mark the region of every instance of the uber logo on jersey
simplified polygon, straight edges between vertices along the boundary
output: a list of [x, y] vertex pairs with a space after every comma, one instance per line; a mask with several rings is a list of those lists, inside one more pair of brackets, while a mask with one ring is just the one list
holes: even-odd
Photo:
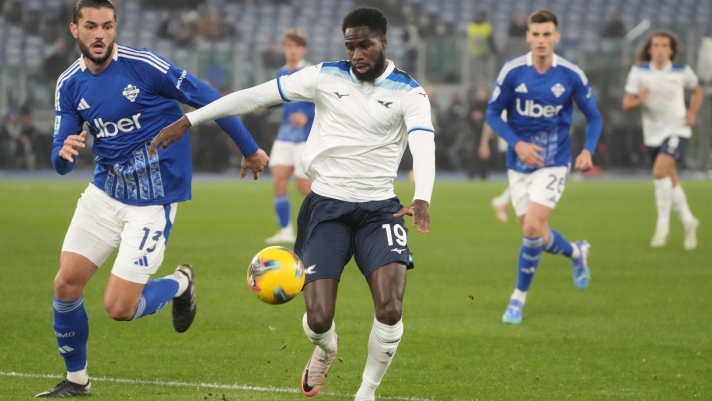
[[132, 102], [134, 102], [140, 92], [140, 89], [136, 87], [131, 84], [129, 84], [123, 91], [122, 93], [126, 98]]
[[522, 108], [521, 102], [518, 97], [516, 100], [516, 106], [517, 112], [521, 115], [536, 118], [544, 117], [549, 118], [558, 115], [560, 110], [564, 107], [561, 105], [556, 106], [548, 105], [544, 106], [537, 103], [532, 100], [528, 100], [524, 101], [524, 108]]
[[130, 132], [141, 128], [139, 120], [141, 113], [137, 113], [130, 118], [123, 118], [116, 122], [104, 122], [102, 118], [97, 118], [93, 120], [95, 128], [100, 132], [95, 138], [111, 137], [115, 136], [120, 132]]

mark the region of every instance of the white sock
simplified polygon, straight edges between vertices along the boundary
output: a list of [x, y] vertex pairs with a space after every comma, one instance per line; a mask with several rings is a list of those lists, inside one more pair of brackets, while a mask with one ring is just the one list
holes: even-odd
[[363, 381], [355, 397], [355, 401], [370, 400], [375, 400], [375, 392], [387, 370], [396, 352], [403, 333], [403, 325], [401, 320], [393, 326], [389, 326], [379, 322], [375, 318], [368, 342], [368, 356], [364, 372], [362, 377]]
[[163, 277], [177, 281], [179, 285], [179, 287], [174, 297], [177, 297], [181, 295], [186, 291], [189, 284], [189, 278], [184, 274], [177, 271], [172, 274], [165, 277]]
[[524, 305], [526, 301], [527, 292], [515, 288], [515, 289], [510, 299], [514, 299], [519, 301], [520, 302]]
[[67, 372], [67, 374], [66, 378], [68, 381], [82, 385], [86, 385], [88, 383], [89, 379], [88, 374], [86, 366], [85, 368], [79, 371], [73, 372]]
[[673, 188], [672, 193], [672, 207], [678, 214], [682, 223], [686, 226], [691, 223], [695, 219], [688, 205], [685, 193], [680, 184], [679, 184]]
[[673, 189], [671, 177], [666, 177], [662, 179], [654, 179], [655, 189], [655, 196], [658, 213], [658, 217], [656, 229], [657, 232], [669, 232], [670, 217], [670, 213], [673, 197]]
[[571, 243], [571, 245], [573, 249], [571, 257], [571, 259], [576, 260], [580, 258], [581, 257], [581, 253], [579, 248], [575, 243]]
[[509, 204], [511, 200], [511, 192], [509, 186], [503, 193], [493, 199], [492, 202], [495, 205], [499, 207], [505, 206]]
[[332, 324], [330, 328], [327, 332], [319, 334], [313, 332], [309, 327], [307, 323], [307, 314], [305, 313], [303, 317], [303, 327], [306, 335], [312, 343], [320, 347], [326, 354], [327, 358], [331, 358], [336, 354], [338, 346], [337, 338], [335, 334], [335, 322], [332, 321]]

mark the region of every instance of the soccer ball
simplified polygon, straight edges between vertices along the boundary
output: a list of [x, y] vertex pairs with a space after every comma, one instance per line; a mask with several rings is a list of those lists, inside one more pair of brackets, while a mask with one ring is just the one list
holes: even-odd
[[283, 304], [296, 297], [302, 289], [305, 279], [305, 269], [300, 259], [289, 249], [278, 246], [271, 246], [262, 250], [254, 257], [249, 265], [247, 273], [247, 281], [250, 288], [259, 300], [269, 304]]

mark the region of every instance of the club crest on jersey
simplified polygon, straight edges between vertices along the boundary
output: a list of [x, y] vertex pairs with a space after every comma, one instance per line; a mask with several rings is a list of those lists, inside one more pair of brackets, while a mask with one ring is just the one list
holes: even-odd
[[123, 91], [122, 93], [126, 98], [132, 102], [134, 102], [138, 95], [140, 91], [140, 89], [136, 87], [131, 84], [129, 84]]
[[551, 90], [558, 99], [565, 91], [565, 90], [564, 86], [559, 83], [556, 83], [551, 89]]

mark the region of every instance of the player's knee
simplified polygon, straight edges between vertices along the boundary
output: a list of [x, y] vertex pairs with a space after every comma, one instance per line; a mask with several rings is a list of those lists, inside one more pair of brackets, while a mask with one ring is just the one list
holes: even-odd
[[656, 166], [654, 166], [653, 171], [653, 175], [655, 179], [662, 179], [667, 177], [671, 174], [666, 169]]
[[128, 321], [133, 319], [135, 312], [136, 307], [134, 306], [121, 304], [105, 299], [104, 302], [104, 307], [107, 312], [111, 318], [117, 321]]
[[543, 225], [536, 221], [531, 221], [525, 220], [523, 227], [523, 235], [529, 238], [535, 238], [539, 237], [543, 235]]
[[327, 332], [331, 327], [333, 321], [334, 313], [329, 311], [325, 309], [318, 309], [307, 313], [307, 323], [309, 327], [313, 332], [318, 334]]
[[396, 324], [401, 320], [402, 314], [402, 308], [400, 302], [394, 302], [381, 306], [376, 309], [376, 320], [383, 324], [387, 325], [392, 326]]
[[54, 283], [54, 288], [55, 296], [58, 300], [68, 302], [73, 301], [79, 298], [83, 291], [83, 286], [75, 283], [68, 279], [63, 275], [58, 274], [55, 278]]

